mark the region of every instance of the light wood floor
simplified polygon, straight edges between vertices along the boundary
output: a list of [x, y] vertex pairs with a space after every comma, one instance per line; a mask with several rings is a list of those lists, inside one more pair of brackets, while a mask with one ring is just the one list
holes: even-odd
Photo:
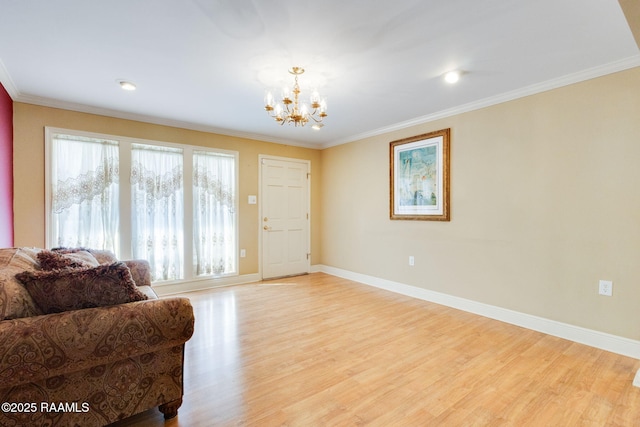
[[319, 273], [276, 281], [222, 288], [187, 294], [195, 307], [196, 331], [186, 348], [184, 402], [176, 419], [165, 422], [155, 409], [115, 424], [121, 426], [165, 426], [169, 427], [232, 426], [640, 426], [640, 389], [632, 386], [633, 377], [640, 366], [640, 361], [463, 312]]

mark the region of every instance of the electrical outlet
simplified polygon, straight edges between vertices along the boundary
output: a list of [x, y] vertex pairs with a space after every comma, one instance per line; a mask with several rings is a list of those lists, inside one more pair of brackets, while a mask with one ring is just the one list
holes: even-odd
[[612, 296], [612, 289], [613, 285], [612, 281], [603, 280], [599, 280], [599, 294], [601, 295], [608, 296]]
[[409, 264], [410, 266], [414, 266], [415, 265], [415, 261], [414, 256], [409, 256]]

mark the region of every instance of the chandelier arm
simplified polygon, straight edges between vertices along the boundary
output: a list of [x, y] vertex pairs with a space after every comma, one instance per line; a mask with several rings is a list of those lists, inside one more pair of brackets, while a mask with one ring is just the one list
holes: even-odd
[[311, 114], [309, 114], [309, 118], [310, 117], [317, 123], [321, 123], [326, 115], [326, 113], [324, 116], [320, 114], [318, 115], [317, 116], [318, 110], [318, 108], [315, 108]]

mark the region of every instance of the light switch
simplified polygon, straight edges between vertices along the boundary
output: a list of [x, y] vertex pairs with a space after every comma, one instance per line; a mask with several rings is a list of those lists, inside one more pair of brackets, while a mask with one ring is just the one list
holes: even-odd
[[255, 195], [249, 195], [248, 198], [248, 204], [257, 204], [257, 196]]

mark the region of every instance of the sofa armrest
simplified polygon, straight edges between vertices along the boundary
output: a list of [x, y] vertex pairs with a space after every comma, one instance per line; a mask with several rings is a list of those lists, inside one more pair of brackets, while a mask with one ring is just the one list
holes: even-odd
[[5, 388], [81, 370], [183, 344], [193, 335], [194, 315], [189, 299], [178, 297], [143, 301], [105, 307], [99, 307], [4, 321], [0, 321], [0, 347], [3, 351], [0, 355], [0, 382]]
[[146, 260], [141, 259], [139, 260], [127, 260], [123, 261], [130, 271], [133, 279], [137, 286], [151, 286], [151, 268], [149, 262]]

